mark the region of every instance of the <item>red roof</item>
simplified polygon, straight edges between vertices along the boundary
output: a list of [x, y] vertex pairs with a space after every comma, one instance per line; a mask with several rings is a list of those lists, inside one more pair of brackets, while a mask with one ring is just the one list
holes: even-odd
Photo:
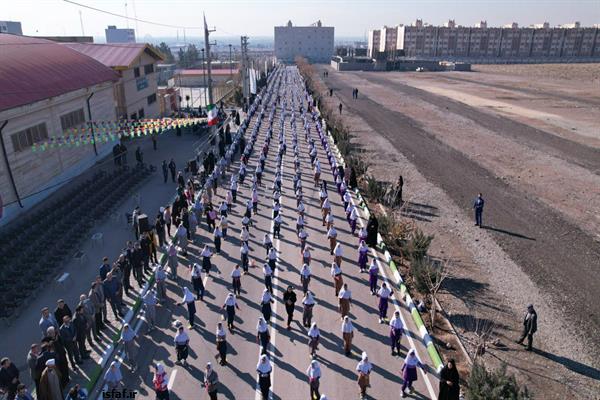
[[146, 52], [158, 60], [163, 60], [162, 56], [144, 43], [110, 43], [106, 44], [84, 43], [63, 43], [64, 46], [67, 46], [98, 61], [107, 66], [116, 69], [127, 69], [131, 67], [137, 58]]
[[[211, 74], [217, 76], [225, 76], [230, 75], [230, 72], [234, 75], [238, 73], [238, 69], [233, 69], [232, 71], [228, 68], [224, 69], [211, 69]], [[177, 70], [176, 73], [184, 76], [188, 75], [203, 75], [203, 69], [186, 69], [184, 70]]]
[[93, 59], [55, 42], [37, 38], [7, 34], [0, 34], [0, 111], [9, 109], [39, 101], [83, 88], [87, 88], [106, 81], [116, 81], [120, 78], [114, 71]]

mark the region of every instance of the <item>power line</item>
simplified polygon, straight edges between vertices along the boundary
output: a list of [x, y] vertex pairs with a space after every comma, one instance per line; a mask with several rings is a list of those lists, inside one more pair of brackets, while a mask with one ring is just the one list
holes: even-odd
[[166, 27], [180, 29], [199, 30], [203, 30], [203, 27], [188, 27], [161, 23], [137, 18], [115, 13], [97, 8], [70, 0], [62, 0], [65, 2], [85, 8], [102, 13], [130, 20], [147, 24]]

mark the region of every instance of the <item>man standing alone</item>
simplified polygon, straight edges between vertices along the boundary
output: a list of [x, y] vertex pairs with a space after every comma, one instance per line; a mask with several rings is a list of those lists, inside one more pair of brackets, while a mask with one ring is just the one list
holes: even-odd
[[481, 229], [482, 227], [482, 214], [484, 206], [484, 200], [481, 193], [479, 193], [477, 198], [475, 199], [473, 207], [475, 210], [475, 218], [476, 222], [475, 225], [480, 227]]
[[537, 314], [532, 304], [527, 306], [527, 312], [524, 318], [523, 325], [523, 331], [521, 337], [515, 342], [521, 345], [526, 337], [527, 341], [526, 351], [532, 351], [532, 346], [533, 336], [537, 329]]

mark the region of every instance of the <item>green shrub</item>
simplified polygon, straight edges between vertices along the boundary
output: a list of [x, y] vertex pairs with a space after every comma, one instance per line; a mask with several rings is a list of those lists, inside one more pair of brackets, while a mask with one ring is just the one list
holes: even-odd
[[412, 262], [416, 262], [420, 261], [424, 259], [427, 253], [433, 239], [434, 239], [434, 235], [425, 235], [421, 229], [416, 228], [413, 232], [409, 240], [406, 244], [404, 251], [407, 256]]
[[528, 400], [533, 398], [526, 386], [520, 387], [513, 375], [507, 375], [506, 369], [505, 365], [494, 371], [489, 371], [481, 364], [477, 362], [473, 365], [468, 381], [467, 399], [472, 400], [486, 400], [490, 399], [517, 400]]

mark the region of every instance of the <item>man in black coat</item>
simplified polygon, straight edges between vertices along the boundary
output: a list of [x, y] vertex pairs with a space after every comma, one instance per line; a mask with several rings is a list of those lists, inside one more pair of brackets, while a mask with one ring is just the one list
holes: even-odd
[[81, 359], [88, 359], [90, 351], [86, 349], [85, 343], [88, 321], [84, 313], [84, 310], [82, 305], [76, 307], [76, 313], [72, 323], [75, 329], [75, 334], [77, 345]]
[[371, 214], [368, 221], [367, 226], [367, 237], [366, 241], [367, 245], [373, 248], [377, 245], [378, 223], [378, 221], [375, 215]]
[[18, 385], [20, 384], [19, 377], [19, 371], [16, 366], [12, 363], [10, 359], [5, 357], [0, 360], [0, 388], [7, 393], [7, 399], [10, 400], [14, 399], [16, 394]]
[[523, 331], [521, 337], [515, 342], [521, 345], [526, 337], [527, 341], [526, 351], [532, 351], [533, 336], [537, 329], [537, 314], [532, 304], [529, 304], [523, 322]]
[[176, 169], [176, 165], [174, 159], [172, 158], [169, 163], [168, 166], [169, 169], [171, 173], [172, 181], [174, 183], [175, 183]]
[[72, 317], [72, 312], [70, 309], [68, 305], [66, 305], [63, 299], [59, 299], [57, 302], [57, 307], [54, 312], [54, 315], [59, 325], [62, 324], [64, 316]]

